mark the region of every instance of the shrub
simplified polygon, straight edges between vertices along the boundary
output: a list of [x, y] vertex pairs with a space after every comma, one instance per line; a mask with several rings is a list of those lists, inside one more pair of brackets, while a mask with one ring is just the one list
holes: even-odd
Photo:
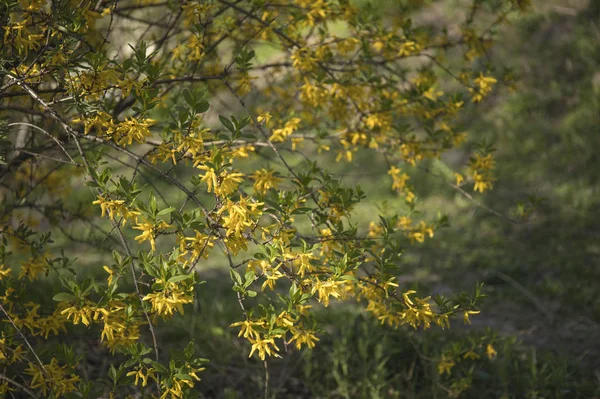
[[[204, 269], [226, 263], [239, 307], [239, 321], [232, 324], [251, 345], [249, 357], [281, 356], [281, 346], [314, 347], [321, 331], [310, 310], [318, 303], [326, 307], [339, 300], [358, 300], [379, 321], [393, 327], [446, 327], [456, 314], [467, 322], [478, 310], [479, 286], [473, 295], [429, 296], [398, 284], [403, 250], [431, 238], [447, 219], [428, 220], [420, 213], [418, 192], [411, 181], [410, 171], [464, 143], [468, 137], [455, 122], [465, 104], [481, 102], [500, 79], [484, 56], [494, 40], [495, 30], [513, 12], [526, 9], [526, 1], [478, 1], [457, 13], [449, 30], [420, 18], [425, 1], [409, 1], [396, 4], [397, 14], [387, 17], [375, 6], [359, 6], [344, 0], [147, 1], [62, 1], [26, 0], [2, 2], [3, 45], [0, 51], [0, 99], [2, 148], [0, 222], [0, 310], [3, 316], [0, 343], [0, 390], [44, 397], [144, 394], [162, 398], [192, 397], [207, 360], [196, 355], [193, 341], [169, 356], [159, 330], [193, 303]], [[386, 163], [388, 184], [399, 198], [392, 215], [369, 221], [355, 216], [369, 200], [360, 186], [347, 186], [335, 172], [338, 164], [349, 175], [376, 159]], [[483, 192], [493, 187], [494, 149], [483, 142], [467, 164], [438, 178], [471, 199], [468, 190]], [[100, 354], [112, 364], [105, 372], [88, 373], [80, 364], [92, 356], [85, 342], [101, 342]], [[446, 61], [449, 54], [460, 56], [460, 63]]]

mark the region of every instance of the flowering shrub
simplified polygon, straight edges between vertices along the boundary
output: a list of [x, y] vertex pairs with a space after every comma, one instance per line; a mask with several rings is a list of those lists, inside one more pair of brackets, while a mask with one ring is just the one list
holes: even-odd
[[[240, 309], [239, 320], [230, 326], [251, 344], [250, 357], [282, 356], [282, 346], [314, 348], [321, 332], [310, 311], [317, 304], [327, 307], [344, 300], [358, 300], [379, 321], [395, 327], [446, 327], [456, 314], [466, 321], [478, 312], [479, 287], [473, 295], [431, 296], [400, 286], [401, 254], [406, 248], [432, 238], [447, 219], [424, 220], [419, 211], [419, 194], [411, 183], [411, 170], [464, 143], [468, 136], [456, 123], [465, 102], [481, 102], [499, 82], [491, 65], [480, 62], [494, 39], [494, 27], [505, 22], [510, 13], [527, 8], [526, 1], [477, 0], [449, 30], [408, 18], [425, 6], [421, 0], [398, 6], [404, 18], [385, 19], [372, 7], [360, 8], [346, 0], [223, 0], [172, 2], [147, 1], [65, 1], [21, 0], [0, 4], [3, 32], [0, 54], [0, 99], [2, 148], [0, 222], [0, 310], [4, 322], [0, 328], [0, 392], [19, 391], [34, 397], [125, 395], [131, 388], [159, 398], [190, 398], [207, 360], [195, 355], [193, 342], [177, 357], [163, 352], [158, 330], [168, 319], [180, 317], [194, 300], [205, 264], [226, 262]], [[386, 160], [389, 188], [398, 194], [398, 210], [393, 217], [380, 216], [366, 227], [354, 221], [355, 207], [369, 199], [361, 187], [344, 185], [326, 166], [335, 160], [351, 171], [365, 156]], [[492, 189], [494, 165], [493, 148], [482, 144], [464, 169], [442, 179], [461, 193]], [[82, 328], [103, 345], [113, 363], [106, 376], [83, 375], [77, 366], [87, 355], [71, 341]], [[112, 248], [112, 257], [98, 259], [91, 271], [74, 245], [61, 252], [64, 240]], [[449, 52], [464, 55], [460, 66], [445, 62]], [[35, 292], [41, 280], [52, 282], [53, 292]], [[440, 373], [449, 373], [455, 363], [449, 358], [440, 363]], [[495, 349], [486, 346], [486, 355], [491, 358]], [[57, 341], [66, 343], [59, 351], [54, 348]]]

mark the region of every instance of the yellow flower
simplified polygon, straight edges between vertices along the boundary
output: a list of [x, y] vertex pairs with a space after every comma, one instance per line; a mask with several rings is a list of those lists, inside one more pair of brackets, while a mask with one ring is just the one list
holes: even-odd
[[325, 281], [317, 280], [313, 285], [311, 292], [311, 294], [318, 293], [318, 301], [326, 307], [329, 305], [330, 297], [333, 297], [337, 299], [341, 298], [341, 286], [347, 282], [345, 281], [335, 281], [327, 280]]
[[231, 158], [232, 160], [236, 158], [248, 158], [250, 154], [250, 153], [255, 151], [255, 147], [252, 145], [241, 145], [231, 150]]
[[258, 115], [257, 120], [260, 124], [261, 123], [264, 121], [265, 125], [268, 125], [272, 118], [272, 115], [268, 112]]
[[253, 355], [254, 352], [258, 350], [259, 358], [264, 361], [266, 355], [280, 357], [276, 352], [280, 350], [275, 343], [274, 337], [262, 338], [259, 334], [259, 336], [252, 338], [248, 338], [252, 344], [251, 351], [249, 357]]
[[[172, 316], [176, 310], [183, 315], [184, 311], [183, 305], [193, 303], [193, 296], [190, 288], [184, 288], [174, 283], [165, 283], [163, 288], [161, 291], [151, 293], [145, 296], [143, 299], [151, 302], [152, 307], [152, 311], [158, 315], [163, 317]], [[164, 283], [161, 279], [157, 279], [157, 283]]]
[[147, 137], [152, 136], [148, 128], [154, 124], [155, 120], [147, 118], [139, 120], [132, 117], [130, 117], [116, 126], [114, 130], [108, 132], [108, 134], [114, 136], [114, 140], [121, 145], [131, 145], [133, 141], [144, 144]]
[[44, 259], [40, 258], [30, 258], [29, 260], [21, 265], [21, 269], [20, 273], [18, 277], [20, 279], [27, 277], [30, 281], [37, 280], [40, 274], [47, 271], [48, 267]]
[[[223, 221], [222, 224], [227, 231], [226, 232], [229, 241], [233, 238], [241, 240], [245, 243], [248, 240], [242, 235], [247, 228], [254, 226], [253, 218], [259, 218], [262, 213], [257, 207], [263, 205], [263, 203], [257, 202], [251, 202], [242, 196], [237, 203], [228, 199], [226, 203], [219, 209], [218, 214], [222, 216]], [[236, 242], [236, 244], [241, 244], [241, 242]]]
[[467, 310], [463, 312], [463, 320], [465, 324], [471, 324], [471, 322], [469, 316], [473, 314], [479, 314], [480, 312], [481, 311]]
[[477, 171], [474, 171], [472, 175], [475, 183], [474, 186], [474, 191], [479, 191], [483, 193], [485, 190], [493, 188], [493, 181], [496, 180], [487, 174], [478, 173]]
[[443, 355], [441, 360], [439, 364], [438, 365], [438, 373], [441, 375], [445, 373], [449, 375], [455, 363], [449, 356], [445, 355]]
[[28, 369], [25, 369], [25, 373], [33, 377], [29, 385], [30, 388], [35, 389], [42, 389], [45, 397], [48, 397], [48, 391], [53, 392], [56, 397], [60, 397], [77, 390], [75, 383], [79, 382], [80, 378], [73, 374], [69, 375], [67, 370], [68, 366], [59, 366], [57, 358], [52, 358], [50, 363], [44, 365], [43, 370], [38, 364], [29, 363]]
[[97, 200], [93, 201], [93, 205], [100, 205], [101, 209], [101, 217], [103, 217], [108, 213], [109, 218], [114, 221], [116, 216], [121, 216], [122, 218], [121, 225], [124, 226], [127, 221], [133, 222], [137, 222], [137, 218], [141, 213], [137, 211], [130, 209], [126, 206], [124, 200], [113, 200], [107, 199], [100, 195]]
[[412, 41], [405, 41], [400, 47], [400, 51], [399, 49], [398, 55], [402, 57], [411, 55], [418, 52], [420, 47], [416, 42]]
[[392, 178], [393, 182], [392, 186], [392, 190], [396, 190], [401, 191], [405, 189], [406, 183], [411, 177], [405, 173], [402, 173], [400, 169], [393, 166], [389, 169], [388, 173]]
[[476, 360], [480, 358], [480, 357], [477, 353], [472, 350], [468, 350], [463, 356], [463, 359], [469, 359]]
[[276, 288], [274, 286], [276, 281], [280, 278], [285, 276], [282, 273], [277, 270], [274, 269], [269, 272], [264, 274], [264, 277], [266, 277], [266, 279], [262, 285], [261, 288], [262, 292], [267, 287], [269, 287], [272, 291]]
[[114, 271], [107, 266], [106, 265], [102, 267], [109, 275], [107, 279], [107, 280], [109, 287], [112, 283], [114, 276]]
[[140, 369], [132, 371], [128, 373], [127, 372], [127, 376], [135, 376], [135, 380], [134, 385], [138, 385], [140, 378], [142, 381], [142, 387], [146, 387], [148, 380], [148, 378], [155, 378], [154, 370], [153, 368], [149, 368], [141, 367]]
[[175, 155], [178, 151], [175, 149], [170, 147], [163, 143], [158, 146], [155, 150], [156, 152], [148, 155], [149, 160], [155, 165], [159, 160], [164, 163], [168, 160], [172, 161], [173, 165], [177, 165], [177, 160]]
[[89, 326], [92, 321], [96, 321], [100, 315], [108, 315], [109, 312], [103, 308], [94, 307], [87, 305], [82, 306], [71, 306], [61, 311], [61, 315], [66, 315], [67, 320], [73, 318], [73, 324], [77, 325], [81, 321], [84, 325]]
[[296, 329], [293, 333], [292, 338], [287, 342], [291, 343], [295, 341], [295, 346], [299, 351], [304, 343], [308, 348], [312, 349], [315, 345], [319, 338], [315, 336], [314, 332], [302, 329]]
[[273, 130], [271, 135], [270, 140], [274, 142], [284, 142], [288, 136], [289, 136], [297, 130], [301, 121], [301, 118], [292, 118], [286, 122], [283, 128], [275, 129]]
[[492, 85], [498, 82], [494, 77], [490, 76], [484, 76], [483, 73], [480, 73], [478, 78], [474, 79], [474, 83], [478, 86], [475, 88], [468, 88], [472, 96], [472, 102], [476, 103], [482, 101], [484, 97], [492, 91]]
[[270, 189], [277, 189], [278, 186], [282, 179], [275, 176], [275, 172], [271, 170], [266, 169], [262, 168], [264, 169], [257, 170], [252, 177], [253, 181], [255, 179], [254, 188], [258, 193], [264, 194]]
[[4, 279], [4, 278], [9, 276], [11, 273], [11, 269], [9, 268], [5, 268], [5, 267], [2, 263], [0, 266], [0, 280]]
[[455, 180], [456, 182], [456, 186], [461, 186], [464, 180], [464, 177], [460, 174], [458, 173], [454, 173]]
[[155, 242], [155, 231], [159, 229], [164, 229], [170, 227], [165, 221], [161, 221], [155, 225], [146, 221], [142, 222], [144, 223], [139, 223], [132, 228], [143, 231], [141, 232], [143, 233], [133, 238], [140, 243], [149, 240], [150, 242], [152, 251], [156, 251]]
[[436, 101], [437, 99], [438, 98], [444, 94], [443, 91], [435, 91], [434, 87], [432, 86], [422, 94], [423, 96], [424, 97], [432, 101]]
[[207, 184], [207, 192], [213, 192], [219, 196], [226, 196], [234, 192], [242, 181], [243, 174], [234, 172], [230, 173], [223, 171], [217, 176], [216, 171], [211, 167], [202, 164], [197, 166], [197, 168], [205, 171], [205, 175], [201, 176], [201, 180]]
[[497, 354], [497, 352], [494, 347], [490, 344], [487, 344], [486, 348], [486, 352], [487, 356], [490, 360], [494, 358]]
[[[209, 236], [202, 233], [198, 231], [195, 232], [195, 237], [185, 237], [180, 243], [180, 249], [182, 252], [187, 250], [191, 250], [192, 254], [190, 262], [194, 262], [201, 257], [205, 259], [209, 258], [208, 257], [208, 248], [214, 248], [213, 238]], [[186, 241], [190, 242], [189, 247], [186, 245]]]
[[238, 337], [242, 336], [247, 339], [255, 338], [259, 338], [259, 333], [253, 327], [259, 327], [265, 325], [264, 321], [253, 321], [248, 319], [243, 321], [242, 321], [231, 324], [230, 327], [241, 327], [239, 332]]

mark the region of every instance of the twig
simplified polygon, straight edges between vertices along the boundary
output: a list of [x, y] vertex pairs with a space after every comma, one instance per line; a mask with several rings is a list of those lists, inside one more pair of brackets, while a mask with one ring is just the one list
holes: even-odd
[[48, 132], [41, 128], [35, 125], [29, 123], [23, 122], [15, 122], [7, 125], [8, 127], [20, 125], [22, 126], [26, 126], [37, 130], [41, 132], [51, 138], [63, 151], [67, 156], [71, 162], [72, 164], [77, 165], [77, 164], [66, 150], [62, 144], [57, 138], [53, 136]]
[[269, 378], [268, 363], [266, 359], [265, 359], [263, 363], [264, 363], [265, 375], [264, 397], [264, 399], [268, 399], [269, 397]]
[[37, 398], [37, 397], [33, 392], [23, 385], [6, 376], [2, 374], [0, 374], [0, 380], [3, 380], [16, 387], [20, 389], [24, 392], [26, 393], [33, 398]]
[[16, 325], [11, 317], [0, 302], [0, 309], [4, 314], [17, 333], [20, 337], [25, 343], [32, 353], [36, 359], [45, 375], [48, 376], [48, 374], [43, 363], [29, 342], [29, 341], [22, 332]]

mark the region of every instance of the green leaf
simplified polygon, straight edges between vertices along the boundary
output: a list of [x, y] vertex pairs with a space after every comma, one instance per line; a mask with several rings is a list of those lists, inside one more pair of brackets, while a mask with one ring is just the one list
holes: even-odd
[[234, 133], [236, 130], [232, 122], [227, 118], [222, 115], [219, 115], [219, 119], [222, 124], [232, 133]]
[[193, 93], [187, 88], [183, 90], [183, 94], [182, 92], [185, 101], [189, 106], [193, 108], [195, 104], [195, 99]]
[[69, 293], [58, 293], [60, 294], [56, 294], [53, 298], [53, 300], [59, 302], [63, 302], [72, 301], [76, 299], [77, 298], [73, 295]]
[[292, 215], [299, 214], [305, 214], [311, 211], [312, 211], [312, 209], [307, 207], [301, 207], [294, 209], [291, 213]]
[[167, 283], [176, 283], [190, 278], [192, 276], [190, 275], [177, 275], [168, 279]]
[[195, 342], [193, 338], [188, 344], [184, 350], [184, 354], [187, 359], [191, 359], [195, 351]]
[[193, 381], [192, 377], [186, 374], [178, 373], [174, 375], [177, 378], [182, 380]]
[[206, 112], [210, 108], [210, 104], [208, 102], [204, 101], [200, 102], [201, 103], [196, 104], [195, 111], [198, 113], [202, 113]]
[[230, 268], [230, 276], [231, 278], [236, 284], [241, 285], [242, 283], [241, 275], [234, 269], [232, 268]]
[[170, 207], [165, 209], [164, 209], [158, 212], [157, 215], [158, 216], [159, 216], [172, 213], [175, 209], [176, 208]]

